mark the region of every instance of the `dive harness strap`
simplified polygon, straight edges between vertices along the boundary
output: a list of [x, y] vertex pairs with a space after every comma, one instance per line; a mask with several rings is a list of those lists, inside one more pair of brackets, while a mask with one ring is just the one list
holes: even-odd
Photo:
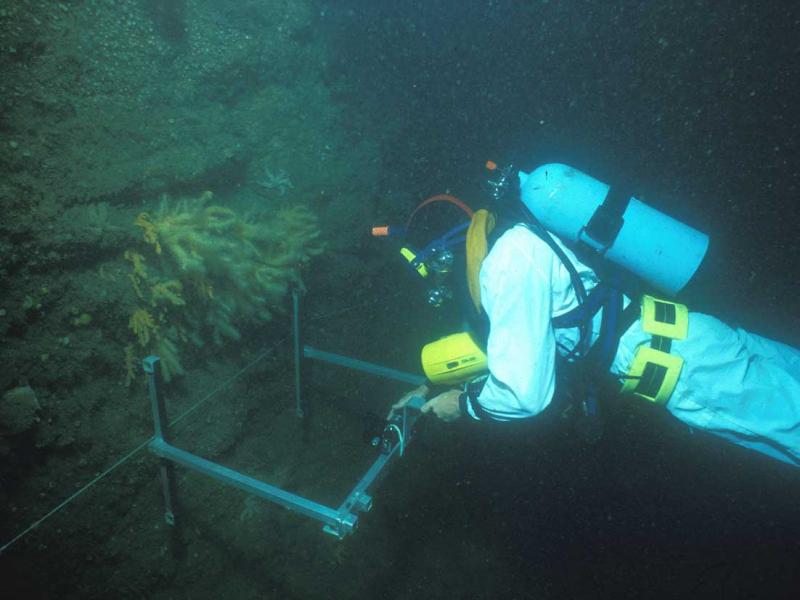
[[593, 253], [602, 255], [612, 246], [624, 223], [623, 215], [627, 209], [631, 196], [618, 188], [610, 187], [604, 200], [595, 211], [589, 221], [579, 232], [578, 239], [581, 246]]
[[649, 346], [644, 345], [637, 347], [629, 372], [625, 375], [621, 392], [634, 395], [659, 405], [666, 405], [674, 390], [684, 363], [682, 358], [670, 353], [672, 341], [686, 339], [688, 332], [688, 308], [684, 305], [644, 295], [641, 302], [641, 317], [642, 329], [653, 336]]
[[[595, 373], [602, 371], [608, 372], [617, 349], [620, 337], [639, 316], [638, 307], [634, 305], [635, 311], [623, 310], [623, 295], [616, 285], [600, 282], [588, 294], [573, 263], [544, 227], [526, 210], [528, 221], [524, 223], [528, 228], [551, 248], [567, 270], [580, 305], [566, 313], [552, 319], [552, 324], [555, 329], [577, 327], [579, 331], [578, 343], [563, 357], [567, 360], [589, 358]], [[470, 383], [463, 393], [459, 395], [459, 407], [462, 414], [468, 414], [468, 405], [472, 410], [473, 415], [481, 420], [489, 416], [478, 401], [478, 397], [488, 376]], [[596, 414], [598, 410], [595, 388], [589, 387], [587, 397], [583, 402], [585, 411], [590, 414]], [[600, 334], [594, 346], [591, 345], [591, 329], [593, 317], [603, 309]]]
[[[597, 417], [599, 413], [598, 389], [595, 383], [599, 374], [608, 372], [615, 356], [621, 335], [639, 315], [638, 306], [635, 315], [630, 319], [630, 310], [623, 311], [623, 295], [619, 288], [601, 281], [591, 290], [583, 303], [569, 312], [552, 319], [553, 327], [557, 329], [575, 327], [582, 323], [586, 332], [585, 337], [580, 338], [573, 349], [563, 359], [568, 362], [573, 358], [582, 359], [586, 366], [582, 371], [583, 375], [578, 377], [580, 408], [585, 417]], [[595, 316], [602, 309], [602, 316], [599, 334], [594, 344], [590, 346], [591, 326]]]

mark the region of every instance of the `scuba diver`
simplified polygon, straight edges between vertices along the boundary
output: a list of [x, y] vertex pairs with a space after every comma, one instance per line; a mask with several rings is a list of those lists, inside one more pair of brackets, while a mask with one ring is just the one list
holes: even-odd
[[[708, 236], [565, 164], [546, 164], [529, 173], [499, 168], [491, 161], [486, 165], [495, 175], [488, 183], [491, 209], [473, 210], [452, 195], [435, 196], [419, 205], [400, 234], [406, 242], [418, 211], [441, 202], [457, 206], [465, 215], [461, 223], [419, 249], [405, 242], [400, 253], [416, 275], [432, 282], [427, 301], [436, 307], [454, 300], [458, 271], [465, 280], [472, 320], [479, 324], [426, 345], [421, 354], [427, 382], [404, 396], [391, 407], [394, 414], [416, 397], [425, 399], [420, 411], [449, 423], [465, 416], [480, 420], [505, 421], [539, 416], [554, 400], [558, 370], [565, 366], [580, 373], [585, 384], [579, 395], [579, 409], [591, 424], [598, 414], [598, 381], [610, 377], [618, 392], [660, 405], [688, 426], [711, 433], [794, 466], [800, 466], [800, 350], [744, 331], [670, 300], [689, 282], [702, 261], [708, 246]], [[667, 297], [631, 293], [631, 280], [657, 290]], [[392, 235], [389, 228], [376, 228], [373, 235]], [[511, 185], [517, 174], [520, 186]]]

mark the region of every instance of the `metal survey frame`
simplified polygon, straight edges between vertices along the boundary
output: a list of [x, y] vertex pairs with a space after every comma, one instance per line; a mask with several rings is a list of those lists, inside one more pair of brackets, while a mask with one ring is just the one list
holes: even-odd
[[[159, 356], [149, 356], [143, 360], [143, 367], [147, 376], [149, 397], [151, 402], [155, 431], [148, 448], [160, 458], [159, 471], [165, 505], [165, 521], [170, 525], [175, 525], [174, 503], [175, 489], [174, 464], [178, 464], [259, 497], [322, 522], [324, 531], [340, 539], [353, 532], [357, 525], [360, 512], [368, 512], [372, 506], [372, 498], [368, 491], [377, 481], [392, 458], [401, 455], [413, 435], [413, 427], [424, 399], [416, 396], [389, 422], [381, 439], [381, 453], [338, 508], [334, 509], [210, 461], [172, 445], [163, 394], [160, 395]], [[336, 354], [322, 351], [302, 344], [300, 333], [299, 293], [293, 291], [293, 349], [295, 369], [295, 398], [297, 415], [302, 418], [309, 414], [301, 393], [302, 381], [301, 376], [303, 359], [308, 358], [419, 386], [424, 381], [424, 377], [411, 374]]]

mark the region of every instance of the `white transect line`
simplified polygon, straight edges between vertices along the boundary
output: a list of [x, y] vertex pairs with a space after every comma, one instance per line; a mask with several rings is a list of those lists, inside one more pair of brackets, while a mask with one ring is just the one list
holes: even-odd
[[[0, 547], [0, 555], [23, 537], [35, 529], [42, 523], [61, 510], [101, 480], [106, 477], [150, 444], [153, 438], [151, 436], [118, 460], [112, 465], [40, 518]], [[281, 344], [286, 341], [286, 337], [273, 345], [235, 374], [230, 377], [199, 401], [170, 422], [170, 427], [175, 425], [248, 370], [272, 352]]]

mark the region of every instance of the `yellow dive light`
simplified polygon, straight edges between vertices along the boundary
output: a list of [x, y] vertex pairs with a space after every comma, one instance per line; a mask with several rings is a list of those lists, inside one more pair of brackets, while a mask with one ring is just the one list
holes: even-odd
[[468, 332], [462, 332], [447, 336], [426, 345], [422, 348], [421, 357], [422, 367], [427, 378], [433, 383], [439, 385], [452, 385], [466, 382], [488, 371], [488, 362], [486, 354], [480, 349]]

